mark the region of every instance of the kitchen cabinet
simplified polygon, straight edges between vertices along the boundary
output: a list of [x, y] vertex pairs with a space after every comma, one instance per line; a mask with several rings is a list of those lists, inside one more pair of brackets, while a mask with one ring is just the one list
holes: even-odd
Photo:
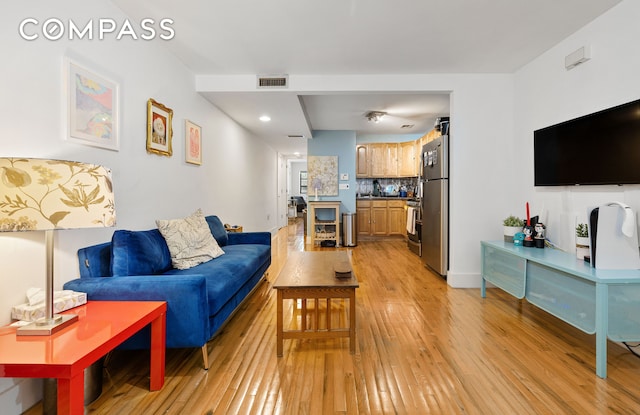
[[356, 145], [356, 178], [362, 178], [371, 177], [370, 170], [370, 162], [369, 145], [367, 144]]
[[400, 177], [409, 177], [418, 175], [416, 160], [416, 155], [420, 153], [416, 151], [417, 146], [415, 141], [410, 141], [397, 144], [398, 152], [397, 175]]
[[405, 202], [401, 200], [387, 200], [388, 222], [388, 235], [406, 235], [406, 211]]
[[356, 203], [356, 209], [358, 221], [358, 234], [362, 236], [404, 236], [406, 233], [406, 219], [405, 200], [400, 200], [373, 199], [371, 200], [358, 200]]
[[338, 246], [339, 213], [340, 201], [310, 201], [308, 204], [308, 219], [310, 223], [311, 244], [319, 244], [323, 241], [332, 241]]
[[368, 145], [369, 151], [369, 161], [370, 167], [369, 169], [370, 177], [386, 177], [387, 171], [387, 159], [388, 155], [386, 143], [373, 143]]
[[387, 222], [388, 218], [387, 211], [387, 200], [373, 200], [371, 208], [371, 235], [378, 236], [386, 236], [388, 233], [388, 229]]
[[423, 145], [431, 141], [442, 134], [434, 129], [429, 132], [417, 140], [398, 143], [372, 143], [360, 144], [356, 146], [356, 178], [380, 178], [413, 177], [419, 176], [421, 172], [421, 153]]
[[398, 143], [392, 143], [385, 146], [385, 156], [386, 154], [385, 163], [385, 177], [398, 177], [398, 167], [399, 163], [398, 156]]
[[403, 143], [375, 143], [361, 144], [356, 146], [356, 177], [361, 178], [383, 178], [406, 177], [413, 177], [418, 175], [418, 164], [416, 159], [422, 146], [417, 149], [416, 146], [419, 140]]
[[371, 235], [371, 201], [356, 201], [357, 224], [358, 234], [365, 235]]
[[397, 143], [371, 143], [364, 145], [358, 145], [356, 148], [356, 177], [372, 177], [376, 178], [389, 177], [398, 177], [398, 147]]

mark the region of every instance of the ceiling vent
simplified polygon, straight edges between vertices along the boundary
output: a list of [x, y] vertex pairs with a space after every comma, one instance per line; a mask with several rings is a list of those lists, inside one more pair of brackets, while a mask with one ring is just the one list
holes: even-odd
[[299, 135], [300, 134], [296, 135], [288, 135], [288, 138], [299, 139], [303, 139], [307, 138], [303, 135]]
[[262, 89], [269, 89], [288, 88], [288, 75], [273, 75], [269, 76], [259, 75], [257, 78], [257, 88]]

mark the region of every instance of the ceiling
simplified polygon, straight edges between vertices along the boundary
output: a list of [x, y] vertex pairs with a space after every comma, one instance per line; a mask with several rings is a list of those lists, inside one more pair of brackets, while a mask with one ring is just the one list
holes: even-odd
[[[173, 18], [175, 37], [165, 44], [194, 74], [205, 76], [280, 74], [325, 76], [342, 75], [477, 73], [512, 73], [615, 5], [621, 0], [356, 0], [182, 0], [113, 0], [130, 18]], [[314, 130], [353, 130], [361, 134], [423, 134], [431, 128], [436, 116], [449, 115], [448, 94], [438, 93], [415, 94], [373, 91], [324, 94], [302, 91], [250, 91], [230, 89], [202, 92], [203, 96], [244, 127], [267, 141], [274, 149], [283, 154], [306, 153], [306, 141]], [[387, 112], [388, 116], [377, 124], [366, 121], [364, 114], [374, 110]], [[264, 124], [256, 119], [263, 114], [271, 115], [272, 121]], [[302, 134], [304, 139], [287, 137]], [[400, 126], [415, 125], [409, 129]]]

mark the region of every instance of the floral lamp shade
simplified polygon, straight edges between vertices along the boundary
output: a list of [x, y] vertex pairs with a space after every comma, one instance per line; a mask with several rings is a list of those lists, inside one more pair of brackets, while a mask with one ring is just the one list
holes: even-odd
[[54, 251], [54, 232], [59, 229], [106, 227], [115, 226], [114, 196], [110, 169], [98, 165], [69, 161], [26, 158], [0, 158], [0, 232], [45, 231], [46, 259], [46, 284], [45, 317], [25, 326], [17, 328], [16, 335], [50, 335], [78, 320], [78, 316], [72, 314], [54, 315], [53, 267]]
[[70, 161], [26, 158], [0, 158], [0, 232], [82, 228], [115, 226], [114, 196], [110, 169], [99, 165]]

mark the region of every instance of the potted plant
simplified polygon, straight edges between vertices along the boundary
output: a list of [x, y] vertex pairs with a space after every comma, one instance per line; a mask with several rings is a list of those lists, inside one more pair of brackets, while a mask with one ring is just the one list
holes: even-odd
[[590, 244], [587, 225], [584, 223], [579, 223], [576, 227], [576, 255], [578, 259], [584, 259], [584, 257], [590, 255], [590, 251], [589, 246]]
[[506, 218], [503, 221], [504, 237], [504, 241], [507, 242], [513, 243], [513, 238], [516, 233], [523, 231], [524, 221], [516, 216], [511, 215]]

